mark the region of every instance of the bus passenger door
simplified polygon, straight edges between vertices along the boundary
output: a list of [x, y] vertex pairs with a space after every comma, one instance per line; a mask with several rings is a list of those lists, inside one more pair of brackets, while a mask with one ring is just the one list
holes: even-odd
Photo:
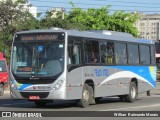
[[67, 78], [68, 76], [67, 85], [67, 98], [70, 99], [77, 99], [81, 98], [82, 86], [81, 87], [82, 83], [82, 69], [81, 65], [82, 67], [81, 59], [82, 61], [81, 54], [81, 50], [82, 42], [76, 39], [80, 39], [74, 37], [75, 40], [69, 40], [68, 49], [68, 66], [67, 64], [68, 73]]

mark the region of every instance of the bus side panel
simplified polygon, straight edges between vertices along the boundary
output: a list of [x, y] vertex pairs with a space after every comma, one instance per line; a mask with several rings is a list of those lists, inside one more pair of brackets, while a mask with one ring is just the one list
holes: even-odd
[[138, 93], [146, 92], [147, 91], [153, 89], [153, 86], [152, 86], [146, 82], [144, 82], [140, 80], [138, 82]]
[[113, 79], [100, 85], [96, 87], [95, 88], [95, 97], [108, 96], [122, 95], [130, 93], [129, 92], [129, 86], [128, 81], [130, 81], [130, 79], [126, 78], [119, 78], [117, 79]]
[[82, 71], [83, 73], [82, 67], [79, 67], [75, 68], [69, 72], [68, 73], [67, 88], [67, 99], [80, 99], [82, 96], [82, 88], [83, 90], [82, 81], [83, 81], [82, 78], [83, 78], [82, 75]]

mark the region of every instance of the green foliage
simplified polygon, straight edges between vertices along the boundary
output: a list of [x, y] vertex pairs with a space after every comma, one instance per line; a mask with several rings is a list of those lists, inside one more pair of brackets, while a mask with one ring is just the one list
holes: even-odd
[[[19, 0], [15, 2], [12, 2], [12, 0], [9, 0], [5, 1], [0, 1], [0, 35], [1, 33], [0, 40], [0, 51], [2, 52], [4, 47], [4, 43], [6, 43], [6, 41], [12, 41], [13, 36], [15, 32], [25, 30], [37, 29], [39, 28], [39, 24], [35, 18], [28, 12], [27, 8], [22, 5], [23, 4], [24, 4], [28, 1], [26, 0]], [[11, 44], [8, 44], [8, 46], [6, 46], [8, 53], [7, 52], [8, 56], [7, 56], [9, 59], [9, 50], [11, 46]]]
[[[1, 33], [0, 40], [0, 51], [4, 51], [2, 46], [4, 42], [9, 40], [11, 41], [15, 32], [20, 31], [38, 29], [47, 29], [53, 27], [58, 27], [66, 29], [75, 29], [83, 31], [84, 30], [109, 30], [123, 32], [131, 33], [132, 35], [137, 36], [138, 34], [137, 28], [133, 24], [140, 18], [138, 14], [125, 13], [124, 11], [117, 11], [112, 14], [111, 15], [110, 10], [109, 11], [110, 6], [106, 7], [103, 7], [99, 9], [91, 8], [84, 10], [80, 8], [75, 8], [74, 4], [70, 1], [72, 8], [68, 13], [64, 13], [64, 11], [60, 12], [59, 12], [55, 15], [58, 17], [53, 17], [53, 12], [55, 12], [54, 10], [48, 11], [46, 12], [45, 16], [41, 16], [44, 14], [38, 13], [38, 16], [42, 18], [40, 20], [36, 19], [24, 8], [23, 4], [29, 2], [26, 0], [18, 0], [14, 3], [10, 0], [5, 1], [7, 2], [0, 2], [0, 35]], [[11, 47], [9, 46], [6, 48], [8, 49]]]
[[126, 12], [120, 11], [116, 11], [113, 15], [109, 14], [109, 6], [107, 7], [103, 7], [99, 9], [91, 8], [90, 8], [87, 10], [86, 11], [81, 9], [82, 8], [74, 8], [71, 10], [66, 18], [69, 23], [73, 24], [77, 24], [77, 26], [73, 26], [76, 28], [74, 29], [85, 30], [110, 30], [115, 31], [126, 32], [130, 33], [135, 36], [139, 35], [138, 34], [137, 28], [134, 25], [134, 24], [139, 17], [138, 14], [124, 13]]

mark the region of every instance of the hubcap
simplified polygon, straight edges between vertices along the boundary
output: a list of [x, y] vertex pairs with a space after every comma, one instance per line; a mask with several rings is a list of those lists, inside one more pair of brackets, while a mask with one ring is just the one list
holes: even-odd
[[88, 90], [84, 90], [83, 94], [83, 98], [84, 102], [88, 102], [89, 100], [89, 91]]
[[131, 89], [131, 95], [132, 99], [135, 99], [136, 95], [136, 89], [137, 88], [133, 87]]

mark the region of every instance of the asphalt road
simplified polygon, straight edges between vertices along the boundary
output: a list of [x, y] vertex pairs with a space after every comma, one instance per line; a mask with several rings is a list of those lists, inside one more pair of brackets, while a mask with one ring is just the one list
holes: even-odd
[[[106, 115], [104, 116], [107, 116], [107, 111], [112, 111], [117, 113], [122, 112], [128, 112], [137, 111], [141, 112], [145, 111], [152, 112], [152, 111], [155, 113], [159, 111], [160, 112], [160, 83], [157, 83], [157, 87], [155, 90], [151, 90], [151, 96], [146, 96], [146, 93], [139, 94], [138, 98], [137, 99], [134, 103], [129, 103], [120, 101], [117, 97], [107, 97], [102, 99], [100, 103], [95, 105], [91, 105], [87, 108], [83, 108], [77, 107], [77, 105], [75, 101], [54, 101], [54, 103], [49, 104], [45, 107], [41, 108], [39, 108], [32, 102], [25, 100], [14, 100], [10, 99], [10, 97], [9, 92], [7, 92], [2, 96], [0, 96], [0, 110], [1, 112], [6, 111], [17, 111], [26, 112], [24, 111], [36, 112], [47, 111], [51, 113], [48, 113], [53, 115], [50, 116], [54, 116], [55, 113], [55, 117], [66, 117], [66, 115], [65, 111], [71, 111], [69, 114], [70, 117], [75, 116], [73, 117], [79, 116], [83, 116], [83, 114], [85, 118], [85, 114], [84, 113], [90, 114], [90, 117], [98, 115], [97, 113], [101, 113], [98, 111], [102, 111], [102, 113], [106, 112]], [[52, 111], [59, 111], [58, 113], [54, 112]], [[76, 112], [76, 111], [81, 113], [73, 113]], [[62, 113], [63, 110], [63, 115]], [[160, 113], [159, 115], [160, 118]]]

